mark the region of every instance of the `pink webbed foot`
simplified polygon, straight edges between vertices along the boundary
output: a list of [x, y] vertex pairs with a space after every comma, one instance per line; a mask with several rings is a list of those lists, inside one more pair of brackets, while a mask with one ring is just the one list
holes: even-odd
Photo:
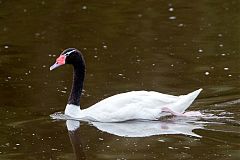
[[181, 113], [177, 112], [176, 112], [172, 110], [167, 107], [163, 107], [162, 110], [162, 112], [165, 112], [170, 113], [175, 116], [187, 116]]
[[201, 112], [199, 111], [190, 111], [183, 113], [176, 112], [167, 107], [163, 107], [165, 108], [162, 108], [162, 112], [165, 112], [170, 113], [175, 116], [191, 117], [199, 117], [203, 116]]
[[185, 112], [184, 115], [188, 117], [201, 117], [204, 115], [199, 111], [187, 111], [189, 112]]

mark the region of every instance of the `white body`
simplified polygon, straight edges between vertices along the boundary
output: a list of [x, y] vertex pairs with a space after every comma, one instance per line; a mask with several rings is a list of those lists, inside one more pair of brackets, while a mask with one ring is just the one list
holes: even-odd
[[200, 89], [186, 95], [176, 96], [169, 95], [156, 92], [152, 91], [133, 91], [125, 93], [118, 94], [107, 98], [101, 101], [86, 109], [81, 110], [79, 106], [68, 104], [65, 109], [65, 114], [75, 119], [87, 121], [110, 122], [118, 122], [130, 120], [139, 120], [137, 119], [146, 120], [157, 120], [162, 116], [167, 114], [162, 110], [166, 108], [176, 113], [184, 113], [186, 109], [190, 106], [197, 96], [198, 96], [202, 89]]

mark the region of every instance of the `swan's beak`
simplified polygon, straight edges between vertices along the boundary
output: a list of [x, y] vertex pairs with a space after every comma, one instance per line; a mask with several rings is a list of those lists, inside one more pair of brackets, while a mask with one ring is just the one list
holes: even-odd
[[61, 55], [56, 59], [56, 63], [54, 64], [50, 67], [50, 71], [60, 66], [65, 64], [66, 56], [65, 55]]
[[56, 68], [57, 68], [62, 65], [64, 64], [60, 64], [56, 62], [57, 63], [53, 64], [50, 68], [50, 72], [51, 71]]

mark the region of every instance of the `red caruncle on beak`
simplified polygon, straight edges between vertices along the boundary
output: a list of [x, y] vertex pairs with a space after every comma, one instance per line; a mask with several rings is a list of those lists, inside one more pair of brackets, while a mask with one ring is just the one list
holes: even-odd
[[60, 66], [65, 64], [66, 56], [65, 55], [61, 55], [56, 59], [56, 63], [51, 66], [50, 69], [51, 70], [52, 70], [59, 67]]
[[56, 60], [57, 63], [62, 65], [66, 63], [65, 62], [66, 56], [64, 55], [60, 55]]

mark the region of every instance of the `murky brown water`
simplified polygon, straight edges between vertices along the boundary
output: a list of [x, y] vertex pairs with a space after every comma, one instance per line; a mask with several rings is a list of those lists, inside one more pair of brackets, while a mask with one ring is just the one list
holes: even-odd
[[[76, 159], [124, 159], [200, 159], [213, 159], [224, 160], [240, 158], [240, 86], [239, 11], [239, 0], [225, 0], [211, 1], [204, 0], [191, 2], [187, 1], [160, 1], [156, 0], [134, 1], [80, 1], [76, 0], [54, 1], [14, 1], [0, 0], [0, 118], [0, 159]], [[210, 116], [206, 118], [193, 120], [185, 119], [171, 119], [153, 123], [129, 124], [125, 126], [81, 123], [81, 127], [75, 132], [68, 132], [65, 120], [52, 120], [49, 115], [58, 111], [63, 111], [66, 103], [72, 76], [71, 67], [63, 67], [50, 73], [49, 68], [61, 50], [70, 47], [76, 47], [83, 52], [87, 65], [87, 76], [85, 82], [85, 90], [81, 104], [84, 109], [100, 100], [114, 94], [132, 90], [152, 90], [175, 95], [187, 93], [199, 88], [205, 89], [189, 110], [199, 110]], [[147, 137], [123, 137], [124, 133], [109, 131], [120, 127], [125, 132], [141, 135], [144, 129], [130, 132], [128, 128], [142, 129], [150, 126], [152, 135]], [[151, 126], [159, 127], [158, 132], [154, 134], [151, 130]]]

